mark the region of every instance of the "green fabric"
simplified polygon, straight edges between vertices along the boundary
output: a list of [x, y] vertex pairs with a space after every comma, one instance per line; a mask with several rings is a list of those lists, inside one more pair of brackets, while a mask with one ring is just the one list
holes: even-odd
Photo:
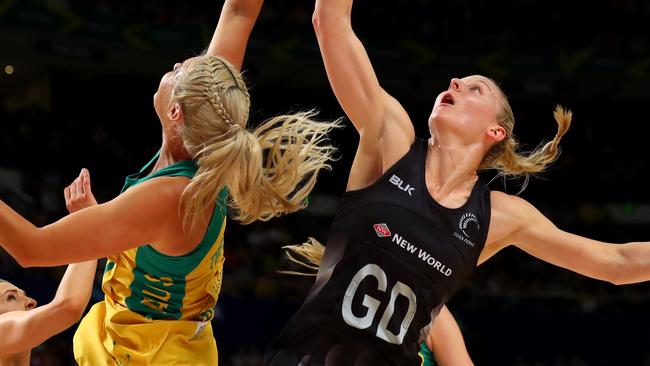
[[116, 263], [114, 261], [108, 260], [107, 261], [105, 265], [105, 268], [104, 273], [105, 273], [111, 270], [115, 267]]
[[[186, 292], [186, 276], [197, 268], [218, 237], [227, 213], [227, 189], [223, 188], [219, 194], [216, 205], [205, 235], [199, 244], [188, 254], [181, 256], [168, 256], [155, 250], [151, 245], [145, 245], [137, 248], [135, 259], [134, 278], [130, 285], [131, 295], [125, 300], [127, 306], [130, 310], [152, 319], [180, 319], [182, 315], [182, 307]], [[122, 192], [130, 188], [153, 178], [164, 176], [172, 177], [181, 176], [193, 178], [199, 168], [194, 161], [181, 161], [168, 166], [152, 174], [148, 174], [152, 169], [160, 155], [160, 150], [138, 173], [127, 176]], [[222, 253], [222, 242], [217, 252]]]
[[421, 345], [420, 350], [418, 353], [422, 360], [421, 366], [432, 366], [436, 365], [434, 354], [432, 352], [427, 346], [425, 342], [424, 341]]

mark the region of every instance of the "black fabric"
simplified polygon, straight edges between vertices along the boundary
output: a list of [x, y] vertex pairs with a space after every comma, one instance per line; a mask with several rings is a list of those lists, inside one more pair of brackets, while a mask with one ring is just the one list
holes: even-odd
[[277, 339], [270, 345], [265, 358], [265, 365], [337, 366], [420, 365], [421, 360], [418, 356], [420, 332], [474, 269], [486, 239], [490, 216], [490, 196], [487, 184], [481, 179], [476, 183], [467, 202], [461, 208], [451, 209], [439, 205], [428, 193], [424, 176], [428, 141], [418, 139], [401, 159], [370, 187], [344, 194], [332, 225], [324, 255], [317, 278], [305, 301]]

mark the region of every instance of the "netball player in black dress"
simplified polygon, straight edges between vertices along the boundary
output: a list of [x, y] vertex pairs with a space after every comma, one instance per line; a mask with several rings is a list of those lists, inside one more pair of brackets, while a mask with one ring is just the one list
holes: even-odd
[[514, 245], [540, 259], [587, 276], [617, 284], [640, 282], [650, 279], [650, 243], [608, 244], [568, 233], [558, 228], [529, 203], [518, 197], [490, 190], [476, 172], [482, 169], [496, 169], [506, 176], [520, 176], [540, 172], [557, 157], [559, 141], [569, 127], [572, 114], [558, 107], [554, 115], [559, 129], [554, 139], [528, 155], [519, 155], [513, 134], [514, 118], [506, 97], [491, 79], [477, 75], [451, 80], [448, 88], [437, 96], [428, 124], [431, 135], [427, 140], [416, 138], [412, 122], [400, 103], [381, 88], [364, 48], [351, 27], [352, 0], [317, 0], [313, 21], [328, 77], [337, 99], [359, 133], [360, 139], [347, 187], [331, 229], [316, 281], [302, 306], [268, 350], [265, 360], [267, 365], [337, 366], [418, 365], [423, 361], [417, 355], [420, 330], [426, 326], [474, 268], [507, 246]]

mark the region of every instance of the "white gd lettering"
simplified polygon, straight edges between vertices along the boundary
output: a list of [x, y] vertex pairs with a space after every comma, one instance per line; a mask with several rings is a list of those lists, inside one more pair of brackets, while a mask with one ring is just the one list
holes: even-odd
[[[376, 335], [379, 338], [394, 344], [401, 344], [414, 317], [417, 303], [416, 295], [408, 285], [398, 281], [392, 288], [389, 303], [380, 320]], [[371, 326], [381, 302], [373, 297], [364, 294], [362, 305], [367, 308], [367, 312], [363, 317], [359, 317], [353, 314], [352, 309], [352, 300], [362, 280], [369, 276], [374, 277], [378, 282], [378, 290], [385, 292], [387, 288], [388, 280], [386, 274], [378, 265], [372, 264], [367, 264], [356, 273], [346, 291], [342, 307], [342, 313], [344, 321], [349, 325], [358, 329], [366, 329]], [[387, 329], [388, 324], [393, 315], [396, 299], [400, 295], [408, 299], [409, 303], [407, 312], [401, 323], [399, 333], [395, 334]]]

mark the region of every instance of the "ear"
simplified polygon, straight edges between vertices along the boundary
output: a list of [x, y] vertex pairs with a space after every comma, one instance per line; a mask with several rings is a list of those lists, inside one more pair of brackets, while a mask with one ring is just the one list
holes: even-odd
[[170, 108], [167, 113], [167, 116], [171, 122], [182, 122], [183, 120], [183, 113], [182, 109], [178, 103], [174, 102], [175, 103], [172, 103]]
[[487, 131], [486, 133], [487, 137], [495, 142], [495, 143], [501, 141], [507, 137], [506, 131], [503, 127], [499, 125], [494, 125], [496, 126], [491, 126]]

